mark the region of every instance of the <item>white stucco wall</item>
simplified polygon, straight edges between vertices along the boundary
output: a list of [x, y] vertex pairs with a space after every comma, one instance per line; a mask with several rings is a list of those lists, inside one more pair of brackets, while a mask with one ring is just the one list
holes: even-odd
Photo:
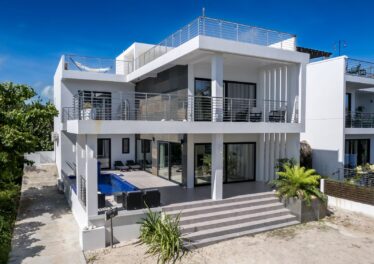
[[306, 132], [301, 134], [301, 139], [308, 141], [313, 150], [313, 166], [321, 175], [330, 175], [343, 166], [344, 158], [344, 108], [345, 86], [345, 57], [339, 57], [331, 59], [307, 64], [306, 113]]

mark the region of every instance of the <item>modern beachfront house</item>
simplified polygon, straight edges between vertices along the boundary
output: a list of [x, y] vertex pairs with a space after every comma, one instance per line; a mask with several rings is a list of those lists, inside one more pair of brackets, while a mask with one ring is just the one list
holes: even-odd
[[354, 168], [359, 165], [374, 162], [373, 148], [374, 144], [374, 63], [352, 59], [346, 56], [341, 56], [308, 64], [307, 69], [306, 126], [306, 132], [302, 134], [302, 139], [306, 139], [313, 149], [313, 166], [320, 174], [337, 178], [344, 178], [344, 171], [349, 173], [349, 168]]
[[158, 44], [134, 43], [114, 59], [105, 59], [68, 55], [62, 56], [54, 77], [54, 102], [60, 113], [56, 119], [54, 131], [56, 159], [60, 181], [71, 205], [73, 213], [80, 227], [81, 244], [83, 249], [104, 247], [110, 236], [104, 212], [108, 207], [117, 207], [122, 209], [114, 220], [114, 238], [119, 241], [136, 237], [139, 230], [138, 220], [144, 216], [144, 210], [125, 210], [117, 193], [155, 189], [161, 192], [161, 205], [152, 209], [167, 211], [171, 213], [182, 210], [187, 218], [181, 222], [188, 231], [190, 240], [202, 245], [240, 235], [253, 233], [285, 226], [296, 223], [295, 218], [283, 207], [269, 190], [266, 183], [275, 177], [275, 164], [279, 158], [299, 158], [300, 133], [305, 129], [306, 66], [310, 55], [296, 51], [296, 35], [204, 17], [199, 17]]

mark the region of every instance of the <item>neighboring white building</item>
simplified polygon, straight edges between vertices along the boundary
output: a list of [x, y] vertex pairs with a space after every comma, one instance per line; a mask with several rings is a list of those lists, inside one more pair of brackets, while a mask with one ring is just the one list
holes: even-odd
[[356, 60], [343, 56], [342, 56], [307, 64], [306, 122], [306, 130], [301, 137], [310, 144], [313, 150], [313, 166], [320, 174], [337, 178], [343, 178], [342, 172], [344, 167], [353, 168], [357, 165], [368, 163], [374, 163], [374, 85], [374, 63]]
[[[114, 169], [114, 162], [134, 160], [146, 171], [177, 183], [188, 188], [195, 188], [199, 185], [211, 185], [211, 199], [218, 200], [223, 198], [224, 183], [244, 181], [267, 182], [275, 177], [275, 164], [278, 158], [299, 158], [300, 134], [305, 128], [306, 67], [310, 55], [296, 51], [296, 39], [294, 35], [203, 17], [199, 17], [157, 45], [135, 43], [129, 47], [114, 60], [83, 57], [68, 55], [62, 56], [54, 78], [54, 102], [60, 114], [56, 117], [54, 130], [57, 135], [55, 149], [59, 178], [65, 181], [71, 175], [76, 175], [75, 190], [68, 193], [74, 215], [80, 226], [82, 248], [93, 248], [102, 246], [108, 238], [105, 231], [103, 217], [98, 210], [97, 161], [101, 162], [102, 169]], [[127, 227], [123, 229], [123, 240], [132, 236], [136, 222], [130, 213], [124, 212], [122, 225]], [[336, 113], [343, 116], [344, 84], [344, 58], [340, 69], [338, 57], [336, 75], [341, 70], [342, 77]], [[204, 169], [204, 157], [211, 157], [211, 174]], [[343, 145], [344, 130], [342, 118], [340, 141]], [[325, 97], [328, 91], [324, 91], [320, 98], [327, 101], [334, 96]], [[235, 160], [234, 166], [227, 166], [229, 160]], [[92, 242], [99, 237], [103, 238], [98, 242]]]

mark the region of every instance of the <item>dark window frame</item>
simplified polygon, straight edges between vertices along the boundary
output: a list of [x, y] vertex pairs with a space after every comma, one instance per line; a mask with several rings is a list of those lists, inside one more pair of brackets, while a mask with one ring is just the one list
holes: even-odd
[[[130, 152], [130, 138], [122, 138], [122, 154], [129, 154]], [[125, 149], [125, 143], [127, 140], [127, 149]]]

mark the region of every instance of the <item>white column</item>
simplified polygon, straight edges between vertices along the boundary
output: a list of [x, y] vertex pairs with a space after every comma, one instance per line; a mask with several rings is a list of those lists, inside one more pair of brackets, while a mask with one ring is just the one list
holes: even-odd
[[195, 83], [194, 68], [194, 64], [188, 64], [188, 112], [187, 117], [188, 121], [193, 121], [194, 99], [193, 101], [195, 94]]
[[97, 180], [98, 176], [97, 165], [97, 135], [86, 135], [86, 147], [85, 145], [86, 151], [86, 176], [85, 174], [86, 182], [86, 210], [88, 217], [93, 216], [98, 214], [98, 200], [97, 187], [98, 183]]
[[214, 55], [213, 57], [212, 55], [211, 66], [211, 88], [213, 100], [213, 104], [212, 119], [214, 122], [217, 121], [222, 121], [223, 115], [223, 104], [222, 99], [218, 99], [213, 97], [223, 98], [223, 59], [222, 55]]
[[187, 180], [187, 188], [194, 188], [194, 135], [192, 134], [188, 134], [187, 137]]
[[270, 169], [269, 162], [270, 157], [269, 153], [270, 149], [270, 135], [271, 134], [267, 133], [265, 134], [264, 135], [264, 143], [265, 147], [264, 148], [265, 152], [264, 159], [264, 180], [265, 182], [269, 180]]
[[262, 134], [259, 134], [259, 147], [258, 154], [259, 152], [258, 159], [258, 167], [256, 180], [259, 181], [265, 181], [265, 174], [264, 170], [265, 164], [265, 134], [261, 133]]
[[80, 182], [81, 177], [85, 177], [85, 163], [86, 165], [85, 156], [85, 143], [86, 145], [85, 139], [85, 135], [78, 134], [76, 137], [76, 145], [75, 149], [76, 159], [76, 187], [78, 199], [82, 199], [80, 195], [81, 185], [81, 180]]
[[274, 169], [275, 163], [275, 135], [276, 134], [272, 133], [270, 135], [270, 148], [269, 155], [270, 153], [269, 166], [269, 180], [273, 180], [275, 177], [275, 167]]
[[213, 200], [221, 200], [223, 197], [223, 134], [212, 134], [212, 152], [211, 156], [212, 160], [211, 185], [211, 195]]
[[287, 158], [293, 158], [297, 161], [295, 162], [299, 162], [300, 154], [300, 134], [296, 133], [288, 133], [286, 139], [286, 152]]

